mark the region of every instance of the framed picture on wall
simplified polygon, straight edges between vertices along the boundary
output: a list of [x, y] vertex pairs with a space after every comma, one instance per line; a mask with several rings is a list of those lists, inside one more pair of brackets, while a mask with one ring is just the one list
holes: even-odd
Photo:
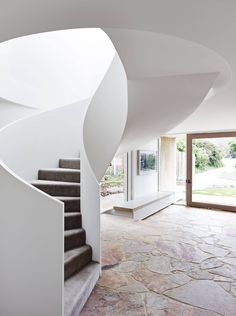
[[157, 172], [157, 151], [143, 150], [138, 150], [137, 154], [138, 170], [138, 175], [143, 175]]

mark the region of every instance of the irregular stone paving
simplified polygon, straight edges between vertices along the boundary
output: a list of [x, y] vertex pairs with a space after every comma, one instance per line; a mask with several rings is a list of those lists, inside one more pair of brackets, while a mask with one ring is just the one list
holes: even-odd
[[129, 218], [105, 214], [102, 215], [102, 261], [103, 269], [102, 276], [81, 313], [82, 316], [193, 316], [236, 316], [236, 213], [198, 209], [174, 205], [142, 221], [136, 222]]

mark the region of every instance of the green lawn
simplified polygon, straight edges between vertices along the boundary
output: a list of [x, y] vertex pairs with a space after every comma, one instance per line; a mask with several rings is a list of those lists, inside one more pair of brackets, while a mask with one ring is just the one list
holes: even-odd
[[110, 187], [122, 187], [124, 184], [124, 175], [122, 174], [120, 174], [115, 176], [109, 175], [105, 175], [102, 180], [102, 182], [107, 184], [109, 188]]
[[214, 196], [221, 196], [236, 197], [236, 188], [226, 187], [222, 188], [210, 188], [199, 190], [193, 190], [193, 194], [198, 194]]

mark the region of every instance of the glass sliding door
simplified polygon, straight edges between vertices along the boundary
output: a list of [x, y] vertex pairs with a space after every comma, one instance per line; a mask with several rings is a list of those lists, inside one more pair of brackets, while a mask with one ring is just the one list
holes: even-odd
[[231, 132], [227, 133], [215, 133], [193, 134], [187, 135], [187, 205], [200, 207], [221, 209], [225, 210], [236, 211], [236, 132]]

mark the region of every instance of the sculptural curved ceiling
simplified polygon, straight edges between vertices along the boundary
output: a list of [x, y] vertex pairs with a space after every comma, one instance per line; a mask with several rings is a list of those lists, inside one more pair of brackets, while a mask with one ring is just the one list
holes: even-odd
[[[234, 128], [234, 119], [236, 112], [236, 81], [232, 75], [236, 69], [236, 48], [234, 31], [236, 27], [235, 11], [236, 3], [232, 0], [227, 1], [209, 0], [204, 1], [186, 0], [149, 0], [145, 2], [138, 0], [119, 1], [111, 0], [92, 1], [94, 0], [64, 1], [49, 0], [32, 3], [28, 0], [16, 1], [2, 3], [0, 18], [2, 26], [0, 32], [0, 41], [34, 33], [81, 27], [99, 27], [105, 30], [113, 42], [122, 60], [128, 75], [132, 80], [139, 78], [142, 71], [142, 77], [151, 75], [152, 71], [157, 70], [162, 76], [167, 76], [169, 71], [173, 75], [200, 73], [219, 73], [213, 84], [213, 89], [208, 96], [213, 96], [204, 99], [200, 107], [178, 127], [174, 128], [173, 132], [180, 132], [208, 130], [228, 130]], [[149, 68], [146, 62], [145, 69], [139, 66], [140, 74], [134, 71], [137, 64], [135, 58], [130, 59], [129, 65], [122, 57], [122, 50], [128, 56], [137, 42], [133, 31], [139, 31], [139, 37], [142, 32], [147, 32], [140, 53], [148, 61], [153, 59], [153, 37], [157, 37], [164, 42], [166, 37], [161, 39], [162, 35], [172, 36], [171, 43], [165, 43], [169, 50], [160, 49], [161, 53], [152, 66], [149, 73], [144, 72]], [[188, 41], [189, 46], [184, 50], [178, 49], [178, 43], [182, 40]], [[213, 54], [201, 54], [201, 48], [208, 50]], [[185, 63], [180, 72], [179, 65], [179, 60], [184, 60]], [[181, 59], [170, 58], [170, 54]], [[120, 48], [122, 41], [127, 44]], [[211, 58], [217, 54], [218, 58]]]

